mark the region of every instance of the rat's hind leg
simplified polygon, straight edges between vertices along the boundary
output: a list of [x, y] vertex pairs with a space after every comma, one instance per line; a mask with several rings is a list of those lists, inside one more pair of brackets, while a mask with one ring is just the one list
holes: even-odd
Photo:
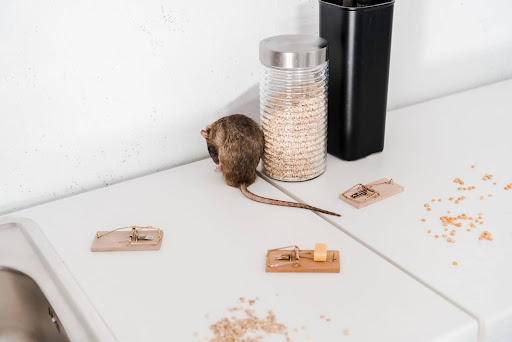
[[222, 165], [221, 164], [217, 166], [214, 170], [216, 172], [222, 172]]

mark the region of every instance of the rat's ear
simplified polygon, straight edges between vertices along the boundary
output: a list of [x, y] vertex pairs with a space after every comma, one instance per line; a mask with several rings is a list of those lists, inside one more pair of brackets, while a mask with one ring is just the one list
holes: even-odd
[[206, 139], [210, 138], [209, 137], [209, 133], [206, 131], [205, 130], [201, 130], [201, 135]]

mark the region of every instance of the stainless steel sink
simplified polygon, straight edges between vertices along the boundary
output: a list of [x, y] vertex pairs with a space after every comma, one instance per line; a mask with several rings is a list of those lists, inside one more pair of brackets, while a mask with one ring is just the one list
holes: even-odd
[[63, 262], [34, 221], [20, 218], [2, 218], [0, 222], [0, 342], [34, 342], [71, 342], [115, 341], [113, 334], [88, 300]]
[[10, 268], [0, 267], [0, 287], [2, 294], [0, 297], [0, 341], [22, 342], [68, 342], [69, 340], [64, 328], [58, 318], [54, 310], [48, 301], [41, 289], [33, 279], [26, 274]]

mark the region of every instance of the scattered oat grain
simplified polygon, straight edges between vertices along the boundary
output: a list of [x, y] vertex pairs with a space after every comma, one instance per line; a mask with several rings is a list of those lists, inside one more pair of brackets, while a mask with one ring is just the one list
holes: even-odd
[[493, 239], [493, 238], [490, 232], [486, 231], [485, 231], [480, 235], [482, 236], [478, 239], [481, 240], [482, 238], [484, 239], [492, 241]]

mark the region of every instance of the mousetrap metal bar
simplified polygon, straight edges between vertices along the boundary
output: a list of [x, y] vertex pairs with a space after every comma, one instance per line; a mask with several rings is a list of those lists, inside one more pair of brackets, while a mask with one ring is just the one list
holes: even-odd
[[343, 193], [342, 194], [345, 198], [353, 200], [360, 199], [361, 199], [361, 203], [366, 201], [370, 198], [372, 198], [380, 196], [380, 193], [377, 191], [368, 186], [361, 184], [357, 184]]
[[339, 195], [339, 198], [355, 207], [359, 209], [395, 195], [403, 191], [404, 187], [394, 182], [393, 179], [385, 179], [385, 178], [365, 185], [361, 184], [357, 184]]
[[95, 252], [112, 251], [135, 251], [156, 250], [160, 249], [161, 244], [163, 237], [163, 231], [159, 228], [151, 226], [129, 226], [115, 229], [108, 231], [98, 231], [91, 247], [91, 251]]
[[340, 273], [340, 268], [339, 251], [327, 251], [327, 246], [324, 244], [316, 244], [315, 250], [302, 250], [297, 246], [295, 245], [272, 249], [267, 251], [266, 260], [266, 272], [293, 272], [302, 273], [306, 272], [321, 273]]

